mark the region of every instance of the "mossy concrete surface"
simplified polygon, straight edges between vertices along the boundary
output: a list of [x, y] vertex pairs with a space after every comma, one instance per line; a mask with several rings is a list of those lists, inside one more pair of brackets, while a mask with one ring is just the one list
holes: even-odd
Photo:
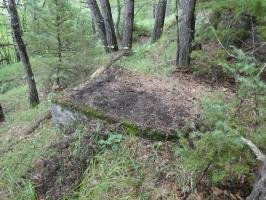
[[174, 139], [178, 138], [180, 132], [186, 132], [196, 128], [200, 122], [201, 114], [201, 94], [206, 96], [209, 88], [204, 85], [199, 84], [190, 77], [186, 77], [182, 76], [178, 77], [165, 77], [161, 78], [153, 76], [148, 76], [140, 74], [136, 72], [117, 67], [108, 70], [97, 78], [84, 86], [78, 90], [75, 89], [66, 91], [62, 96], [54, 98], [52, 107], [53, 115], [53, 119], [56, 124], [64, 125], [68, 125], [75, 121], [80, 121], [85, 122], [91, 118], [95, 118], [106, 121], [113, 124], [116, 123], [120, 125], [130, 134], [156, 139]]

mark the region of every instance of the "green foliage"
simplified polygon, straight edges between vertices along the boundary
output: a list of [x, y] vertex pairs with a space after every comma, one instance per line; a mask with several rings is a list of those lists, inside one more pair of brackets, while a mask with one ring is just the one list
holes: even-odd
[[119, 146], [119, 142], [120, 143], [124, 140], [123, 135], [119, 134], [117, 134], [109, 133], [108, 135], [108, 139], [106, 140], [100, 140], [99, 143], [102, 147], [107, 148], [105, 147], [109, 147], [113, 150], [118, 150]]
[[[251, 21], [255, 19], [255, 23], [253, 22], [256, 27], [260, 27], [258, 32], [264, 39], [264, 35], [265, 23], [266, 15], [264, 11], [266, 8], [266, 2], [263, 0], [256, 0], [252, 1], [244, 0], [224, 0], [222, 1], [214, 1], [206, 2], [205, 5], [210, 13], [210, 19], [211, 23], [216, 30], [218, 37], [222, 41], [224, 45], [229, 47], [231, 45], [240, 46], [251, 34], [252, 29], [251, 25]], [[203, 21], [201, 26], [198, 31], [197, 38], [200, 42], [205, 42], [209, 40], [216, 40], [212, 31], [207, 23]]]
[[258, 26], [258, 30], [263, 40], [266, 41], [266, 27], [264, 26]]
[[193, 141], [196, 148], [191, 148], [186, 140], [183, 140], [183, 149], [177, 152], [185, 157], [184, 165], [186, 169], [194, 174], [196, 180], [199, 178], [204, 170], [208, 169], [207, 175], [212, 179], [213, 183], [220, 184], [226, 181], [237, 181], [240, 176], [244, 175], [249, 178], [250, 184], [254, 180], [254, 176], [252, 170], [255, 164], [255, 159], [248, 149], [242, 142], [241, 137], [248, 138], [263, 146], [265, 145], [265, 127], [264, 123], [266, 118], [265, 112], [266, 86], [260, 77], [260, 68], [248, 57], [241, 51], [237, 50], [238, 56], [238, 62], [231, 65], [223, 65], [226, 72], [235, 77], [237, 83], [237, 88], [238, 94], [235, 98], [231, 97], [230, 101], [226, 101], [224, 97], [219, 94], [214, 98], [207, 99], [203, 102], [204, 114], [204, 126], [207, 131], [203, 132], [198, 132], [190, 134], [189, 140]]
[[206, 118], [209, 122], [211, 116], [215, 116], [209, 123], [215, 123], [211, 126], [213, 130], [203, 133], [197, 132], [190, 134], [190, 141], [192, 139], [197, 148], [192, 150], [186, 140], [183, 141], [183, 148], [178, 153], [185, 157], [184, 163], [185, 169], [193, 173], [196, 180], [202, 175], [206, 168], [208, 168], [207, 176], [212, 180], [214, 184], [219, 184], [225, 181], [237, 181], [239, 176], [246, 175], [252, 182], [253, 178], [252, 169], [254, 165], [254, 160], [252, 156], [244, 145], [241, 139], [241, 127], [236, 127], [234, 123], [229, 119], [227, 117], [228, 113], [224, 105], [215, 104], [213, 101], [211, 106], [205, 111], [207, 115]]
[[0, 44], [4, 46], [0, 46], [0, 65], [7, 65], [16, 62], [16, 54], [13, 43], [12, 37], [10, 29], [8, 17], [4, 16], [7, 14], [4, 11], [5, 15], [0, 14], [0, 36], [1, 40]]
[[32, 16], [29, 16], [28, 20], [30, 24], [29, 30], [26, 35], [30, 45], [29, 48], [32, 53], [36, 55], [42, 55], [50, 57], [58, 57], [59, 52], [62, 51], [62, 59], [69, 54], [74, 53], [82, 48], [82, 44], [86, 44], [86, 33], [85, 31], [87, 27], [84, 23], [84, 19], [79, 16], [78, 11], [69, 1], [59, 0], [48, 0], [42, 6], [42, 2], [30, 1], [28, 2], [28, 6]]
[[214, 2], [210, 2], [209, 5], [212, 8], [217, 11], [225, 10], [230, 9], [235, 10], [239, 17], [243, 12], [246, 12], [252, 15], [262, 18], [266, 16], [264, 11], [265, 11], [266, 6], [266, 2], [263, 0], [255, 0], [251, 1], [243, 0], [222, 0], [224, 1]]

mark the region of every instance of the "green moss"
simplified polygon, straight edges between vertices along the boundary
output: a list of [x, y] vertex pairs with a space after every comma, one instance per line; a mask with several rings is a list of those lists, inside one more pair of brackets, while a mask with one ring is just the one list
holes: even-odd
[[55, 104], [58, 104], [62, 106], [70, 109], [71, 110], [75, 111], [80, 112], [86, 116], [89, 117], [94, 117], [108, 122], [109, 123], [118, 123], [118, 120], [113, 117], [111, 117], [102, 112], [85, 105], [81, 105], [77, 103], [73, 102], [69, 100], [64, 100], [63, 98], [57, 97], [58, 98], [53, 98], [51, 102]]
[[52, 103], [60, 105], [64, 107], [73, 111], [75, 111], [84, 115], [87, 117], [93, 117], [107, 122], [111, 124], [120, 123], [129, 135], [141, 136], [142, 137], [151, 139], [156, 140], [177, 140], [178, 138], [177, 134], [173, 133], [166, 133], [160, 130], [156, 130], [156, 129], [142, 127], [136, 123], [131, 121], [127, 119], [120, 119], [110, 116], [103, 112], [93, 108], [87, 105], [81, 105], [75, 102], [58, 97], [53, 99], [52, 98]]

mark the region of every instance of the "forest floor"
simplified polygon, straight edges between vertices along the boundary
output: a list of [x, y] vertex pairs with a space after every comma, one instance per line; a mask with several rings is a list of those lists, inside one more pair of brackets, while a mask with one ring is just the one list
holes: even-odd
[[[0, 199], [119, 199], [182, 199], [194, 186], [190, 175], [182, 166], [182, 158], [178, 141], [157, 141], [125, 134], [115, 125], [109, 125], [102, 121], [93, 119], [85, 126], [79, 126], [71, 132], [65, 132], [55, 128], [50, 120], [43, 121], [39, 127], [29, 135], [21, 136], [18, 133], [33, 122], [35, 118], [50, 109], [50, 99], [54, 94], [46, 84], [48, 67], [40, 61], [33, 60], [33, 64], [39, 86], [42, 103], [34, 109], [27, 108], [27, 89], [22, 77], [21, 66], [17, 64], [9, 68], [5, 67], [0, 69], [0, 76], [4, 73], [5, 80], [18, 78], [19, 82], [13, 85], [0, 95], [0, 101], [5, 110], [6, 121], [0, 125]], [[145, 43], [137, 47], [133, 57], [124, 58], [115, 65], [133, 70], [132, 74], [120, 77], [128, 92], [135, 90], [140, 92], [144, 90], [159, 98], [166, 99], [166, 104], [186, 104], [183, 110], [194, 109], [199, 113], [202, 98], [213, 95], [214, 87], [222, 93], [231, 94], [225, 96], [229, 97], [234, 93], [225, 85], [214, 85], [203, 82], [190, 73], [173, 71], [173, 46], [176, 44], [158, 43], [156, 48]], [[245, 185], [239, 185], [235, 187], [222, 189], [208, 184], [208, 180], [202, 180], [201, 187], [199, 187], [190, 195], [190, 199], [200, 200], [205, 199], [243, 199], [250, 188]], [[129, 110], [141, 111], [126, 103], [138, 101], [129, 97], [122, 99], [113, 99], [114, 106], [119, 101], [128, 105]], [[106, 60], [104, 58], [100, 64], [97, 56], [95, 63], [99, 66]], [[151, 102], [147, 102], [142, 108], [148, 112], [147, 108]], [[43, 65], [42, 72], [36, 66]], [[112, 84], [119, 89], [122, 85]], [[147, 99], [139, 95], [137, 99]], [[167, 49], [162, 52], [159, 56], [160, 49]]]

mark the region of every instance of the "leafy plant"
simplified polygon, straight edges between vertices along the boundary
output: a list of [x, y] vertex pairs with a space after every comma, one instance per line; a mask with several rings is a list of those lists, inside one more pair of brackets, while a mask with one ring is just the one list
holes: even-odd
[[102, 147], [107, 148], [105, 147], [109, 147], [113, 150], [116, 151], [119, 147], [119, 145], [124, 139], [123, 135], [119, 134], [117, 134], [109, 133], [108, 135], [108, 139], [106, 140], [100, 140], [99, 143]]

